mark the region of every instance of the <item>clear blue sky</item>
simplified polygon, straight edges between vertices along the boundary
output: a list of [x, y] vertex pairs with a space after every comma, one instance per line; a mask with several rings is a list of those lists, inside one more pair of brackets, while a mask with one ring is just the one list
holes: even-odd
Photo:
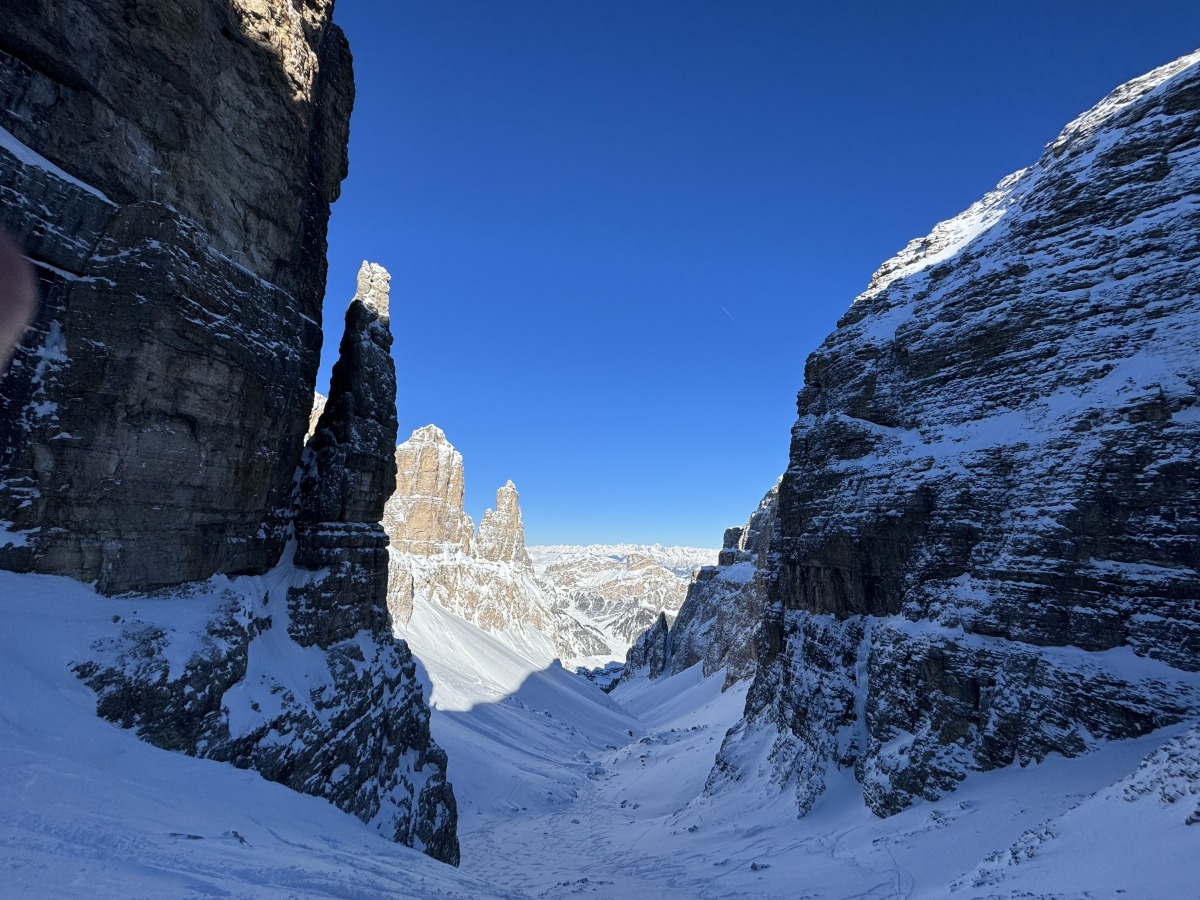
[[784, 467], [804, 363], [881, 262], [1039, 155], [1064, 124], [1120, 83], [1200, 46], [1200, 3], [1188, 2], [701, 2], [694, 0], [428, 0], [387, 3], [339, 0], [335, 13], [354, 53], [357, 91], [350, 141], [350, 173], [332, 216], [324, 359], [318, 386], [324, 391], [359, 262], [368, 258], [390, 269], [401, 438], [430, 421], [441, 426], [466, 459], [467, 509], [477, 521], [499, 486], [511, 478], [520, 490], [529, 543], [649, 542], [719, 545], [723, 527], [742, 522]]

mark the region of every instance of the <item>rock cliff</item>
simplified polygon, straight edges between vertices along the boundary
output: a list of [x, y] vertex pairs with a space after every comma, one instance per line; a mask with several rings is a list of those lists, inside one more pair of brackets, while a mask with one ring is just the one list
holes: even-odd
[[346, 144], [354, 87], [347, 41], [331, 20], [332, 0], [230, 0], [187, 5], [123, 0], [29, 0], [6, 10], [0, 30], [0, 224], [21, 239], [41, 278], [42, 308], [0, 388], [0, 566], [75, 576], [109, 593], [187, 582], [221, 572], [262, 572], [275, 563], [284, 547], [287, 511], [318, 364], [328, 211], [347, 169]]
[[0, 566], [91, 580], [125, 610], [73, 669], [97, 692], [97, 713], [161, 747], [234, 764], [339, 805], [393, 839], [457, 863], [454, 797], [445, 779], [446, 758], [429, 736], [429, 713], [408, 647], [391, 637], [386, 607], [387, 543], [379, 518], [394, 483], [395, 379], [389, 349], [386, 271], [364, 264], [327, 407], [320, 413], [296, 483], [318, 365], [328, 212], [346, 173], [346, 145], [353, 90], [350, 54], [327, 0], [223, 0], [180, 5], [159, 0], [32, 0], [5, 11], [0, 30], [0, 222], [21, 240], [40, 277], [40, 314], [0, 385]]
[[672, 654], [671, 633], [665, 613], [660, 613], [652, 626], [639, 636], [627, 652], [625, 667], [625, 675], [634, 675], [644, 671], [650, 678], [656, 678], [668, 672]]
[[473, 555], [474, 539], [474, 524], [464, 510], [465, 483], [463, 457], [449, 442], [443, 432], [433, 424], [413, 431], [409, 439], [395, 448], [396, 489], [385, 505], [384, 524], [394, 549], [399, 552], [425, 556], [457, 552]]
[[395, 365], [389, 352], [393, 341], [389, 325], [389, 274], [380, 266], [364, 262], [358, 276], [357, 292], [348, 307], [339, 358], [332, 372], [330, 395], [305, 451], [295, 519], [296, 565], [315, 570], [329, 568], [329, 574], [316, 585], [289, 592], [292, 636], [303, 645], [315, 644], [325, 649], [363, 629], [385, 635], [390, 625], [384, 603], [388, 580], [387, 536], [381, 524], [384, 504], [396, 484], [392, 455], [397, 430]]
[[809, 356], [771, 541], [759, 665], [742, 722], [727, 736], [708, 789], [722, 791], [765, 757], [776, 781], [795, 790], [799, 811], [811, 809], [831, 767], [852, 767], [871, 809], [885, 815], [952, 789], [970, 771], [1086, 751], [1098, 740], [1138, 735], [1200, 711], [1200, 425], [1200, 311], [1200, 221], [1194, 201], [1200, 178], [1200, 53], [1129, 82], [1071, 124], [1032, 167], [1005, 179], [993, 193], [886, 262], [821, 347]]
[[134, 609], [117, 634], [96, 641], [94, 658], [76, 664], [76, 670], [97, 693], [97, 713], [161, 747], [251, 768], [296, 790], [326, 798], [394, 839], [451, 864], [459, 863], [456, 802], [446, 776], [447, 758], [430, 736], [429, 713], [408, 645], [393, 638], [386, 602], [388, 578], [387, 537], [380, 523], [386, 494], [394, 482], [392, 450], [396, 437], [395, 377], [388, 320], [388, 274], [380, 267], [364, 263], [350, 308], [328, 400], [305, 454], [295, 519], [295, 540], [280, 563], [261, 578], [217, 579], [187, 588], [184, 603], [195, 608], [182, 627], [171, 620], [169, 598], [129, 598]]

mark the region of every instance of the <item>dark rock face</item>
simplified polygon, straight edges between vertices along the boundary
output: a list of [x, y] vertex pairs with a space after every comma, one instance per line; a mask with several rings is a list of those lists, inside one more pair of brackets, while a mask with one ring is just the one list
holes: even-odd
[[758, 671], [743, 721], [730, 735], [709, 789], [720, 790], [746, 741], [769, 728], [781, 783], [796, 775], [798, 807], [809, 808], [829, 766], [854, 766], [871, 808], [884, 815], [952, 788], [966, 772], [1086, 750], [1092, 740], [1136, 735], [1196, 713], [1200, 702], [1200, 454], [1200, 313], [1200, 221], [1191, 202], [1200, 173], [1200, 56], [1190, 56], [1124, 86], [1069, 126], [1033, 167], [1010, 177], [982, 201], [888, 261], [806, 365], [788, 470], [781, 483]]
[[[77, 671], [98, 693], [98, 713], [157, 745], [253, 769], [292, 788], [327, 799], [396, 840], [453, 865], [459, 863], [456, 802], [446, 775], [447, 757], [429, 735], [429, 713], [408, 645], [393, 638], [387, 609], [388, 541], [379, 520], [394, 484], [395, 376], [388, 319], [388, 273], [380, 267], [363, 263], [329, 397], [304, 457], [305, 467], [298, 490], [295, 550], [265, 577], [238, 579], [213, 599], [210, 614], [190, 633], [164, 627], [150, 613], [123, 626], [119, 635], [97, 642], [95, 659], [77, 665]], [[169, 660], [185, 660], [177, 672]]]
[[625, 672], [631, 674], [646, 670], [650, 678], [657, 678], [666, 671], [671, 659], [671, 635], [665, 613], [660, 612], [659, 617], [651, 628], [638, 637], [627, 653]]
[[[705, 677], [725, 668], [725, 687], [754, 674], [757, 655], [755, 635], [762, 620], [766, 594], [765, 580], [778, 491], [778, 485], [767, 493], [745, 526], [726, 529], [718, 566], [704, 566], [696, 573], [665, 643], [658, 633], [660, 627], [666, 635], [665, 619], [639, 639], [627, 656], [626, 673], [633, 675], [648, 667], [650, 678], [665, 674], [676, 674], [702, 661]], [[648, 653], [649, 648], [660, 645], [664, 648], [667, 658], [658, 664], [657, 653]]]
[[389, 326], [389, 274], [381, 267], [364, 261], [358, 276], [358, 289], [349, 306], [339, 359], [333, 370], [329, 397], [306, 451], [296, 519], [297, 565], [314, 570], [328, 567], [331, 573], [319, 582], [289, 591], [292, 636], [303, 645], [315, 644], [325, 649], [365, 628], [378, 636], [391, 633], [386, 601], [388, 582], [388, 538], [381, 523], [384, 505], [395, 489], [394, 449], [397, 431], [395, 366], [389, 351], [393, 341]]
[[[254, 769], [269, 779], [334, 802], [396, 840], [457, 864], [456, 812], [444, 754], [429, 737], [429, 714], [407, 645], [392, 639], [386, 610], [387, 542], [378, 521], [394, 484], [395, 380], [388, 349], [386, 272], [364, 266], [329, 404], [313, 439], [299, 493], [294, 480], [312, 403], [320, 342], [328, 212], [343, 179], [353, 86], [348, 46], [332, 20], [332, 0], [213, 0], [185, 5], [156, 0], [31, 0], [5, 10], [0, 29], [0, 224], [20, 238], [40, 275], [43, 307], [0, 386], [0, 567], [70, 575], [111, 593], [183, 586], [130, 598], [131, 611], [75, 670], [98, 694], [98, 713], [159, 746]], [[296, 553], [285, 542], [295, 521]]]
[[346, 172], [346, 143], [353, 88], [349, 51], [327, 1], [230, 0], [188, 5], [124, 0], [31, 0], [8, 10], [0, 23], [0, 129], [0, 223], [20, 239], [40, 272], [44, 305], [0, 387], [0, 524], [0, 566], [75, 576], [111, 593], [202, 579], [216, 572], [264, 571], [280, 557], [292, 484], [318, 364], [328, 210]]

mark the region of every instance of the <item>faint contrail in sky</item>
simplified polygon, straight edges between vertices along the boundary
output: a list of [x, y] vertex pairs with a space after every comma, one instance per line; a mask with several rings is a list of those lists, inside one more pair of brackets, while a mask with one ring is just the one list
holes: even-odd
[[721, 308], [730, 319], [736, 323], [740, 324], [726, 308], [722, 304]]

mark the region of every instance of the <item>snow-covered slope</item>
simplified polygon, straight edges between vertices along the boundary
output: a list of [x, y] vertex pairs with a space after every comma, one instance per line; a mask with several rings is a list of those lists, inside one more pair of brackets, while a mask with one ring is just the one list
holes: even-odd
[[[790, 798], [768, 784], [768, 741], [758, 743], [746, 761], [744, 790], [705, 797], [703, 787], [726, 729], [742, 714], [745, 682], [723, 693], [721, 674], [704, 679], [698, 667], [658, 680], [632, 679], [607, 696], [559, 667], [544, 668], [431, 603], [415, 609], [410, 637], [432, 686], [433, 730], [448, 752], [460, 810], [461, 868], [457, 870], [382, 838], [367, 826], [327, 804], [229, 766], [158, 749], [94, 716], [95, 697], [68, 669], [117, 616], [148, 613], [155, 601], [98, 597], [90, 588], [66, 579], [0, 573], [6, 616], [0, 639], [0, 895], [16, 898], [232, 897], [447, 898], [589, 897], [740, 898], [942, 897], [1179, 898], [1194, 890], [1194, 825], [1200, 751], [1194, 730], [1102, 744], [1090, 755], [971, 775], [952, 798], [920, 805], [883, 821], [868, 812], [850, 771], [839, 771], [809, 817], [797, 821]], [[155, 612], [167, 627], [187, 627], [189, 604], [167, 600]]]
[[[140, 615], [178, 633], [191, 629], [203, 615], [194, 598], [107, 598], [70, 579], [0, 572], [0, 597], [4, 597], [4, 627], [0, 629], [0, 849], [0, 895], [10, 898], [228, 897], [232, 898], [361, 897], [435, 898], [517, 897], [392, 841], [324, 800], [299, 794], [250, 771], [153, 747], [95, 715], [96, 696], [71, 673], [70, 665], [89, 656], [94, 639], [115, 629], [114, 619]], [[272, 676], [300, 687], [321, 678], [322, 661], [311, 671], [298, 653], [287, 670], [272, 665]]]
[[[862, 789], [848, 769], [831, 773], [829, 789], [806, 819], [797, 820], [792, 798], [770, 783], [769, 738], [747, 749], [740, 790], [709, 794], [703, 790], [726, 731], [742, 714], [748, 681], [723, 690], [723, 672], [704, 678], [700, 666], [662, 678], [632, 677], [607, 695], [555, 665], [545, 669], [436, 605], [418, 606], [407, 635], [432, 684], [433, 732], [450, 753], [450, 774], [459, 800], [463, 871], [503, 888], [539, 897], [786, 898], [1009, 896], [1007, 877], [1037, 898], [1039, 884], [1057, 885], [1056, 897], [1083, 897], [1072, 881], [1099, 897], [1175, 898], [1189, 877], [1193, 828], [1184, 823], [1195, 810], [1185, 775], [1200, 765], [1200, 750], [1191, 739], [1171, 741], [1172, 730], [1138, 740], [1098, 744], [1093, 754], [970, 776], [951, 799], [922, 804], [883, 821], [863, 804]], [[1058, 829], [1065, 820], [1064, 854], [1045, 847], [1009, 867], [1009, 848]], [[1146, 754], [1156, 754], [1134, 779], [1142, 787], [1135, 798], [1119, 780], [1130, 777]], [[1157, 841], [1122, 840], [1133, 821]], [[1084, 816], [1098, 803], [1107, 811], [1090, 826]]]

